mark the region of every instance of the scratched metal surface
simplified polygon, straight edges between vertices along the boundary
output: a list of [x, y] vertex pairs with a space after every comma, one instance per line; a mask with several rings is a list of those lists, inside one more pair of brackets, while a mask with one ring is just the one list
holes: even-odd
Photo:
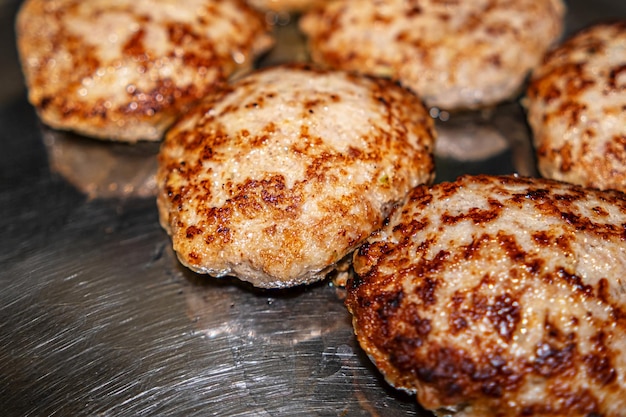
[[[101, 143], [56, 132], [41, 126], [27, 101], [14, 47], [13, 21], [19, 1], [0, 1], [0, 215], [0, 411], [5, 416], [82, 415], [121, 416], [171, 415], [190, 416], [430, 416], [417, 406], [413, 398], [388, 387], [356, 343], [339, 290], [328, 282], [281, 292], [255, 290], [231, 280], [215, 280], [190, 273], [179, 265], [169, 247], [169, 239], [159, 226], [153, 195], [156, 146], [143, 144], [136, 147]], [[442, 138], [437, 149], [438, 182], [467, 172], [536, 174], [521, 107], [512, 102], [488, 112], [456, 115], [438, 123]], [[621, 0], [569, 1], [568, 33], [600, 19], [626, 16], [626, 4]], [[290, 45], [267, 57], [263, 64], [305, 58]], [[280, 38], [292, 42], [299, 37], [290, 25], [280, 27]]]

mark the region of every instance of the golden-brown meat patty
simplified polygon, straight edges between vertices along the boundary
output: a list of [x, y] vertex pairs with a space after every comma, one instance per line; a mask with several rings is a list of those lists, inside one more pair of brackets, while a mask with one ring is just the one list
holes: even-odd
[[473, 108], [491, 105], [511, 97], [519, 92], [529, 70], [539, 63], [546, 50], [561, 34], [565, 9], [561, 0], [474, 0], [470, 1], [412, 0], [338, 0], [312, 10], [301, 19], [300, 26], [308, 36], [312, 60], [333, 67], [392, 77], [418, 93], [428, 105], [446, 109]]
[[546, 177], [601, 189], [611, 188], [626, 191], [626, 20], [607, 23], [599, 23], [576, 34], [550, 53], [542, 64], [534, 73], [527, 94], [528, 120], [533, 132], [539, 171]]
[[192, 0], [181, 2], [170, 0], [88, 0], [26, 0], [18, 15], [16, 25], [18, 48], [29, 92], [29, 99], [45, 123], [55, 128], [71, 130], [93, 137], [130, 142], [161, 139], [164, 131], [187, 106], [205, 95], [216, 81], [221, 81], [238, 69], [251, 66], [255, 56], [271, 44], [263, 18], [240, 0]]
[[515, 177], [463, 176], [454, 182], [418, 187], [409, 194], [406, 203], [393, 212], [383, 228], [366, 241], [354, 255], [355, 277], [349, 281], [347, 303], [360, 344], [393, 386], [417, 393], [418, 401], [426, 408], [447, 416], [478, 417], [500, 416], [623, 417], [626, 406], [626, 195], [616, 191], [601, 192], [550, 180]]
[[433, 123], [419, 99], [407, 90], [389, 81], [295, 66], [278, 66], [256, 72], [212, 95], [199, 107], [180, 120], [168, 133], [161, 149], [157, 179], [161, 223], [170, 234], [180, 261], [194, 271], [218, 276], [233, 275], [260, 287], [287, 287], [319, 280], [381, 224], [391, 206], [403, 198], [410, 188], [433, 179]]

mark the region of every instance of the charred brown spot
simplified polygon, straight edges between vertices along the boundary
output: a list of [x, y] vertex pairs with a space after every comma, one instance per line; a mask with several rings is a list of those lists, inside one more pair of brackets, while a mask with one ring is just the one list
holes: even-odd
[[439, 184], [438, 189], [441, 194], [441, 198], [449, 198], [451, 197], [462, 189], [462, 186], [456, 182], [445, 182], [447, 183], [443, 183]]
[[415, 205], [418, 207], [425, 207], [429, 205], [433, 201], [434, 197], [430, 192], [428, 186], [422, 185], [411, 190], [408, 197], [408, 201], [413, 205]]
[[582, 116], [587, 110], [587, 105], [571, 101], [566, 101], [560, 106], [559, 111], [567, 118], [569, 127], [572, 128], [579, 124]]
[[567, 387], [567, 384], [554, 385], [550, 387], [547, 394], [556, 401], [550, 403], [540, 402], [525, 406], [521, 409], [521, 416], [526, 417], [530, 417], [538, 415], [578, 415], [588, 417], [605, 417], [605, 415], [599, 412], [598, 400], [594, 394], [588, 389], [582, 389], [572, 390]]
[[561, 235], [556, 238], [556, 243], [557, 247], [563, 251], [565, 253], [569, 253], [572, 249], [572, 243], [574, 239], [571, 235]]
[[517, 242], [516, 236], [508, 235], [504, 234], [503, 232], [498, 232], [497, 239], [500, 246], [511, 260], [517, 263], [525, 261], [527, 254], [521, 247]]
[[395, 292], [386, 292], [372, 296], [372, 306], [375, 306], [377, 317], [381, 322], [383, 328], [388, 326], [390, 320], [395, 316], [397, 311], [400, 307], [404, 298], [404, 294], [401, 289]]
[[540, 188], [538, 189], [532, 189], [528, 190], [525, 194], [523, 194], [524, 198], [533, 201], [542, 201], [550, 197], [550, 191], [546, 189]]
[[610, 358], [603, 356], [592, 354], [584, 356], [583, 360], [587, 368], [587, 372], [590, 377], [597, 381], [602, 385], [607, 385], [615, 381], [617, 377], [617, 372], [611, 362]]
[[349, 159], [359, 159], [361, 158], [363, 154], [362, 150], [352, 146], [349, 146], [348, 148], [347, 155]]
[[607, 279], [605, 278], [601, 278], [598, 283], [598, 287], [597, 294], [598, 299], [602, 301], [603, 303], [608, 304], [610, 303], [610, 285]]
[[526, 266], [528, 270], [528, 272], [534, 275], [538, 274], [544, 267], [546, 263], [547, 262], [543, 259], [539, 258], [533, 258], [526, 261]]
[[439, 284], [437, 280], [427, 277], [418, 284], [415, 289], [415, 292], [419, 297], [424, 305], [427, 306], [432, 305], [436, 303], [436, 291]]
[[[145, 91], [135, 88], [126, 90], [130, 97], [130, 101], [126, 104], [120, 106], [118, 110], [124, 114], [138, 114], [151, 117], [166, 108], [172, 106], [184, 97], [193, 97], [194, 94], [192, 86], [185, 89], [178, 88], [172, 79], [166, 78], [154, 81], [154, 86], [151, 90]], [[188, 98], [183, 101], [188, 101]]]
[[606, 145], [605, 153], [609, 156], [617, 161], [621, 164], [626, 164], [626, 135], [615, 135]]
[[391, 354], [389, 359], [398, 369], [410, 371], [414, 366], [415, 362], [415, 351], [423, 345], [423, 340], [420, 338], [412, 338], [401, 335], [396, 335], [393, 340], [390, 347]]
[[445, 398], [462, 400], [477, 395], [486, 395], [493, 398], [500, 398], [504, 392], [513, 390], [519, 385], [521, 378], [506, 366], [507, 360], [497, 352], [484, 355], [478, 362], [462, 350], [446, 346], [439, 346], [430, 344], [426, 357], [419, 361], [414, 368], [421, 380], [436, 388]]
[[461, 247], [462, 253], [461, 257], [465, 260], [470, 260], [480, 256], [480, 250], [484, 242], [489, 240], [489, 235], [484, 235], [479, 238], [472, 239], [472, 242], [462, 248]]
[[219, 225], [216, 230], [217, 235], [220, 236], [222, 242], [226, 243], [230, 242], [232, 236], [231, 235], [231, 230], [230, 228], [225, 226]]
[[407, 2], [407, 9], [405, 13], [407, 17], [412, 18], [413, 18], [423, 13], [423, 8], [418, 4], [420, 3], [411, 1], [412, 2]]
[[493, 54], [485, 58], [486, 62], [490, 65], [495, 67], [498, 68], [502, 66], [502, 60], [500, 55], [498, 54]]
[[372, 20], [377, 23], [388, 24], [392, 22], [392, 17], [384, 15], [380, 13], [375, 12], [372, 17]]
[[494, 207], [494, 208], [482, 210], [477, 208], [471, 208], [467, 213], [456, 215], [451, 215], [447, 213], [441, 216], [442, 223], [449, 225], [453, 225], [462, 221], [470, 221], [476, 224], [487, 223], [497, 218], [501, 213], [501, 209], [498, 207]]
[[565, 143], [559, 150], [558, 152], [560, 156], [561, 160], [560, 170], [563, 172], [570, 172], [574, 164], [574, 159], [572, 153], [572, 145], [569, 143]]
[[452, 334], [457, 334], [467, 329], [468, 327], [468, 323], [465, 317], [457, 311], [453, 311], [450, 316], [449, 324], [452, 330]]
[[145, 37], [145, 29], [140, 29], [134, 33], [122, 47], [123, 53], [127, 55], [132, 57], [138, 61], [145, 61], [149, 58], [146, 54], [146, 50], [144, 46], [143, 41]]
[[560, 348], [547, 342], [542, 342], [537, 345], [535, 352], [535, 359], [532, 365], [535, 372], [545, 377], [550, 377], [562, 374], [569, 369], [575, 366], [575, 362], [574, 359], [577, 353], [576, 346], [574, 343], [570, 343]]
[[376, 264], [381, 257], [393, 250], [391, 246], [386, 243], [380, 242], [371, 244], [371, 243], [366, 242], [358, 248], [357, 255], [354, 259], [354, 264], [355, 272], [359, 275], [368, 273], [370, 267]]
[[[432, 259], [428, 259], [423, 257], [416, 262], [408, 268], [407, 272], [414, 276], [421, 278], [429, 276], [434, 274], [441, 270], [445, 265], [447, 259], [450, 253], [441, 249]], [[436, 283], [434, 282], [431, 284], [436, 287]], [[431, 295], [434, 295], [434, 291]]]
[[189, 239], [193, 238], [197, 235], [202, 233], [202, 231], [199, 227], [195, 226], [189, 226], [186, 230], [186, 237]]
[[587, 297], [593, 297], [594, 293], [593, 287], [589, 285], [585, 285], [582, 278], [578, 275], [567, 272], [564, 268], [560, 268], [556, 271], [556, 275], [561, 279], [568, 283], [575, 291], [580, 293]]
[[588, 375], [602, 385], [607, 385], [615, 381], [617, 377], [617, 372], [612, 363], [611, 359], [614, 354], [607, 345], [607, 335], [602, 331], [600, 331], [590, 340], [594, 348], [593, 352], [583, 357], [583, 361], [586, 367]]
[[494, 326], [497, 332], [504, 340], [511, 341], [513, 335], [519, 324], [521, 317], [521, 308], [517, 299], [508, 293], [496, 296], [493, 306], [489, 308], [489, 312], [487, 316]]
[[421, 219], [413, 219], [406, 223], [400, 223], [393, 227], [393, 233], [404, 237], [410, 240], [412, 236], [416, 233], [426, 228], [430, 224], [429, 219], [423, 218]]
[[596, 206], [592, 208], [592, 209], [595, 214], [601, 217], [605, 217], [609, 215], [609, 214], [604, 208], [599, 206]]
[[624, 64], [613, 68], [609, 71], [609, 75], [608, 77], [607, 84], [609, 91], [620, 91], [626, 89], [626, 83], [620, 84], [619, 81], [620, 76], [623, 76], [623, 74], [626, 74], [626, 64]]
[[[545, 89], [542, 95], [544, 100], [548, 103], [557, 100], [561, 98], [562, 94], [561, 90], [555, 85], [550, 85], [549, 87]], [[538, 93], [533, 94], [536, 96], [537, 94]]]
[[38, 104], [39, 107], [43, 110], [45, 110], [53, 101], [54, 100], [53, 97], [49, 96], [43, 96]]
[[547, 231], [537, 231], [539, 232], [534, 232], [532, 235], [533, 240], [540, 246], [542, 246], [546, 247], [552, 244], [553, 240], [553, 237], [551, 233]]
[[450, 305], [449, 324], [453, 334], [457, 334], [462, 331], [468, 328], [469, 324], [462, 311], [461, 307], [465, 300], [465, 296], [457, 291], [451, 298]]

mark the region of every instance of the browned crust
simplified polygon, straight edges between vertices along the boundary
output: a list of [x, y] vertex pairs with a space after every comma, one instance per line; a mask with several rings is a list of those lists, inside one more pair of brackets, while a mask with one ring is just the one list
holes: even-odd
[[623, 57], [623, 46], [626, 42], [626, 21], [622, 20], [595, 24], [575, 34], [546, 56], [541, 66], [535, 71], [527, 92], [529, 106], [529, 121], [533, 131], [539, 170], [546, 177], [601, 189], [611, 188], [626, 191], [626, 132], [624, 115], [626, 108], [626, 61]]
[[[193, 22], [180, 22], [175, 17], [158, 19], [134, 10], [133, 3], [102, 6], [96, 4], [91, 8], [80, 0], [67, 0], [50, 2], [43, 0], [27, 0], [18, 14], [16, 27], [18, 48], [29, 91], [29, 98], [44, 122], [55, 128], [74, 130], [89, 136], [133, 142], [139, 140], [159, 140], [167, 127], [190, 105], [196, 102], [211, 90], [216, 82], [223, 81], [241, 66], [230, 53], [238, 50], [245, 58], [245, 65], [250, 66], [254, 56], [269, 45], [263, 18], [238, 0], [227, 0], [239, 7], [237, 18], [226, 13], [212, 1], [206, 1], [201, 12]], [[121, 45], [119, 54], [112, 58], [104, 58], [99, 49], [118, 48], [114, 43], [107, 44], [106, 34], [99, 45], [92, 45], [66, 24], [71, 19], [82, 20], [83, 24], [91, 24], [95, 30], [105, 31], [104, 27], [99, 28], [101, 14], [119, 13], [131, 19], [139, 29]], [[233, 33], [224, 33], [219, 42], [230, 45], [226, 49], [207, 34], [207, 26], [216, 24], [221, 19], [225, 26], [232, 26]], [[162, 52], [146, 46], [149, 26], [153, 35], [156, 27], [164, 33]], [[96, 92], [88, 92], [85, 82], [105, 84]], [[121, 75], [126, 70], [129, 74]]]
[[[321, 70], [305, 66], [291, 65], [261, 70], [213, 94], [169, 132], [161, 151], [158, 178], [161, 190], [158, 199], [162, 223], [171, 234], [181, 261], [196, 271], [218, 275], [233, 273], [260, 286], [289, 286], [322, 279], [325, 273], [380, 226], [391, 204], [401, 200], [411, 187], [432, 180], [434, 169], [432, 154], [434, 135], [433, 123], [417, 96], [389, 81]], [[380, 121], [372, 123], [363, 137], [349, 137], [346, 151], [338, 151], [338, 133], [325, 128], [324, 109], [341, 104], [344, 92], [322, 93], [305, 89], [297, 92], [300, 102], [283, 104], [297, 108], [300, 113], [295, 121], [282, 121], [280, 86], [259, 84], [259, 78], [271, 71], [289, 75], [295, 73], [311, 77], [345, 80], [367, 94], [361, 99], [381, 113]], [[255, 121], [267, 106], [278, 109], [263, 124], [250, 130], [246, 123]], [[238, 172], [250, 173], [243, 178], [232, 180], [227, 172], [231, 163], [237, 163]], [[262, 168], [246, 163], [248, 155], [265, 155]], [[293, 175], [279, 173], [272, 164], [292, 164]], [[233, 116], [242, 121], [236, 126], [223, 126], [223, 119]], [[232, 94], [245, 94], [245, 99], [229, 101]], [[349, 133], [350, 117], [341, 120]], [[326, 133], [319, 137], [310, 126]], [[358, 180], [363, 172], [372, 180]], [[218, 113], [211, 110], [227, 102]], [[292, 133], [293, 122], [300, 126]], [[318, 252], [311, 254], [311, 248], [318, 248]]]
[[[626, 263], [626, 194], [593, 191], [552, 181], [513, 177], [465, 176], [454, 182], [419, 187], [410, 193], [408, 203], [390, 217], [389, 224], [360, 247], [354, 257], [355, 277], [348, 282], [347, 306], [352, 313], [355, 331], [362, 346], [393, 386], [418, 392], [419, 401], [429, 409], [450, 408], [459, 410], [459, 416], [620, 416], [626, 406], [624, 378], [626, 331], [623, 268]], [[605, 259], [616, 264], [614, 276], [582, 269], [588, 250], [600, 266]], [[460, 227], [469, 238], [444, 236], [444, 228]], [[479, 203], [456, 207], [465, 198], [471, 199], [474, 192]], [[535, 396], [528, 396], [533, 384], [540, 387]], [[511, 210], [519, 223], [509, 225]], [[568, 300], [564, 307], [557, 301]]]
[[424, 0], [420, 1], [389, 0], [373, 2], [366, 0], [337, 0], [320, 6], [306, 13], [299, 24], [308, 38], [312, 61], [332, 67], [391, 77], [398, 80], [421, 96], [427, 105], [451, 110], [487, 106], [509, 99], [519, 92], [529, 71], [539, 63], [544, 53], [559, 37], [563, 27], [564, 5], [561, 0], [497, 0], [476, 2]]

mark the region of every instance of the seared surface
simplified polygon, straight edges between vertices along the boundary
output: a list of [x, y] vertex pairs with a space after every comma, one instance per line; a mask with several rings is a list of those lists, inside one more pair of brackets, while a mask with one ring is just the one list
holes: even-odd
[[561, 0], [476, 0], [470, 1], [410, 0], [338, 0], [311, 11], [301, 21], [301, 27], [308, 36], [313, 61], [334, 67], [387, 76], [397, 79], [418, 93], [428, 105], [447, 109], [479, 107], [496, 103], [509, 98], [518, 92], [529, 70], [540, 62], [542, 55], [561, 33], [563, 22], [564, 6]]
[[237, 69], [251, 66], [255, 55], [270, 45], [263, 18], [239, 0], [192, 0], [181, 2], [170, 0], [153, 1], [149, 0], [89, 0], [29, 0], [24, 3], [17, 18], [18, 47], [29, 90], [29, 99], [45, 123], [56, 128], [74, 130], [85, 135], [123, 141], [160, 140], [164, 131], [187, 106], [205, 95], [216, 81], [222, 81]]
[[535, 71], [528, 93], [528, 119], [533, 131], [539, 170], [546, 177], [602, 189], [611, 188], [626, 191], [626, 21], [597, 24], [582, 31], [575, 35], [549, 54], [542, 65]]
[[183, 264], [196, 271], [217, 276], [234, 275], [261, 287], [284, 287], [320, 280], [344, 257], [380, 226], [390, 207], [403, 198], [412, 187], [431, 181], [433, 174], [433, 123], [418, 98], [392, 82], [332, 72], [311, 70], [304, 67], [286, 66], [259, 71], [210, 96], [203, 104], [183, 118], [168, 134], [161, 150], [158, 175], [159, 191], [158, 200], [162, 224], [172, 236], [174, 248]]
[[512, 177], [464, 176], [454, 182], [418, 187], [410, 193], [407, 203], [396, 210], [382, 229], [367, 240], [354, 256], [355, 278], [349, 281], [347, 305], [352, 313], [355, 330], [360, 343], [392, 385], [414, 392], [424, 407], [435, 410], [457, 410], [456, 416], [590, 416], [623, 417], [626, 401], [626, 195], [616, 192], [599, 192], [549, 180]]
[[250, 5], [256, 8], [264, 11], [285, 12], [300, 12], [308, 9], [314, 6], [327, 2], [332, 0], [246, 0]]

